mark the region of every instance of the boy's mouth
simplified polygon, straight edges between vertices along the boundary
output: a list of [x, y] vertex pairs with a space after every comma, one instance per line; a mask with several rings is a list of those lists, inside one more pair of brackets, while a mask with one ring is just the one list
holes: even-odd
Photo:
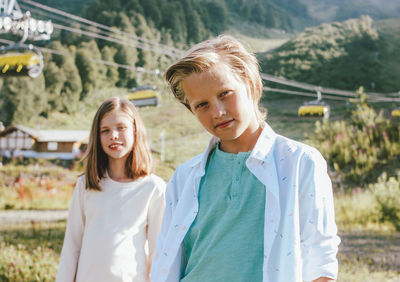
[[232, 120], [227, 120], [219, 123], [215, 125], [215, 128], [224, 128], [230, 125], [234, 120], [235, 119], [230, 119]]

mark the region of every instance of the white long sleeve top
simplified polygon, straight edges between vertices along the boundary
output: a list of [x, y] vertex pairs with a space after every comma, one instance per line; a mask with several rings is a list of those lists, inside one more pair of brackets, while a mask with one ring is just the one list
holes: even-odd
[[68, 217], [64, 242], [56, 282], [82, 281], [84, 282], [145, 281], [149, 280], [150, 263], [153, 257], [156, 240], [161, 224], [165, 204], [164, 201], [165, 182], [160, 178], [154, 175], [150, 175], [127, 183], [117, 182], [107, 177], [100, 181], [101, 191], [85, 190], [85, 176], [79, 177], [73, 194]]
[[[247, 167], [265, 186], [266, 192], [264, 230], [263, 282], [292, 282], [311, 281], [320, 277], [328, 277], [336, 279], [338, 270], [338, 262], [336, 256], [340, 240], [338, 236], [335, 221], [331, 181], [328, 175], [326, 162], [316, 149], [276, 134], [268, 125], [264, 123], [264, 128], [246, 162]], [[218, 140], [213, 136], [206, 151], [177, 168], [166, 189], [166, 207], [161, 230], [157, 242], [157, 252], [153, 262], [151, 273], [151, 281], [156, 282], [166, 281], [177, 282], [182, 278], [186, 263], [183, 240], [198, 212], [198, 194], [200, 181], [205, 172], [205, 168], [210, 151], [214, 148]]]

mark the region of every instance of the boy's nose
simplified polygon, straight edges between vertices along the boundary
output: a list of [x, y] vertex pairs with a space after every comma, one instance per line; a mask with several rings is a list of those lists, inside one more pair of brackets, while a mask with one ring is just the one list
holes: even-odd
[[221, 102], [217, 102], [214, 107], [214, 115], [217, 119], [218, 118], [225, 115], [226, 113], [225, 107], [223, 103]]

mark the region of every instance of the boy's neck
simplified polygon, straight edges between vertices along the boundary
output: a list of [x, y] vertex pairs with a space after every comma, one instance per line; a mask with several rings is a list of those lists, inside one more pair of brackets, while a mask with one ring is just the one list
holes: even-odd
[[237, 138], [233, 140], [221, 140], [219, 149], [225, 152], [236, 154], [240, 152], [247, 152], [253, 150], [254, 147], [257, 142], [258, 138], [262, 132], [263, 128], [261, 124], [259, 124], [259, 126], [253, 129], [249, 128], [242, 135]]

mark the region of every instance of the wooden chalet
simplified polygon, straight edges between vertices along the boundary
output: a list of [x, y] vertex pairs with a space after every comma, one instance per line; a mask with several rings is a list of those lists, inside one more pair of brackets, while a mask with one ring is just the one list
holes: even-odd
[[0, 155], [9, 158], [21, 156], [29, 158], [62, 159], [72, 159], [80, 156], [87, 146], [89, 135], [89, 131], [85, 130], [38, 130], [19, 125], [14, 125], [6, 128], [0, 132]]

